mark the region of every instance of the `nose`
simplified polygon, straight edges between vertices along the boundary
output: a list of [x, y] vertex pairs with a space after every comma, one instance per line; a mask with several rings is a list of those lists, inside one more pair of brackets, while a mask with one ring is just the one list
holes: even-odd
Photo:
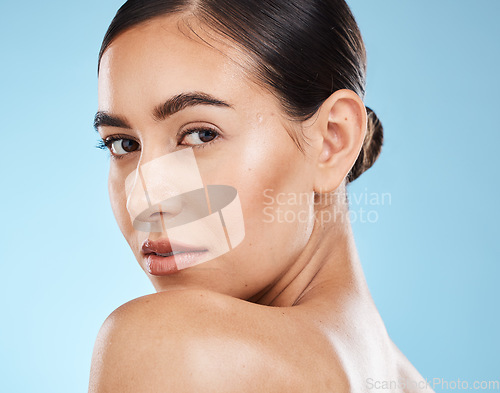
[[154, 158], [146, 163], [139, 162], [138, 167], [126, 177], [125, 188], [127, 199], [126, 207], [135, 229], [144, 232], [163, 232], [175, 218], [181, 216], [185, 213], [188, 204], [185, 195], [189, 195], [194, 191], [204, 187], [192, 148], [186, 148]]

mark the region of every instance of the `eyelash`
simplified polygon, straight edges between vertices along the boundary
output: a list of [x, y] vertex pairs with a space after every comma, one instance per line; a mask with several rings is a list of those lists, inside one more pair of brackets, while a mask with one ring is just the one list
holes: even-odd
[[111, 145], [116, 141], [124, 139], [127, 140], [133, 140], [127, 135], [118, 134], [107, 137], [106, 139], [102, 139], [98, 140], [96, 147], [99, 149], [105, 150], [108, 149], [110, 153], [111, 158], [114, 159], [122, 159], [127, 154], [119, 155], [115, 155], [111, 153]]
[[[188, 135], [199, 132], [208, 131], [215, 133], [215, 137], [211, 141], [207, 142], [197, 145], [193, 145], [192, 147], [197, 148], [204, 148], [209, 145], [219, 140], [221, 134], [217, 131], [212, 128], [208, 127], [198, 127], [182, 132], [178, 137], [178, 144]], [[96, 148], [100, 149], [105, 150], [107, 149], [111, 151], [111, 145], [116, 141], [125, 139], [126, 140], [135, 140], [131, 138], [128, 135], [116, 134], [103, 139], [98, 140]], [[115, 159], [121, 159], [129, 154], [116, 155], [110, 154]]]

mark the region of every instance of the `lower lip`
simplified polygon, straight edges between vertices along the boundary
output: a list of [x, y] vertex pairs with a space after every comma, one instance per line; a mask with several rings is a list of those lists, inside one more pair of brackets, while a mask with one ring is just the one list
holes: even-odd
[[[150, 254], [146, 256], [146, 266], [149, 273], [156, 276], [164, 276], [174, 274], [180, 270], [196, 265], [203, 256], [209, 251], [204, 250], [202, 251], [183, 252], [172, 256], [165, 257], [154, 254]], [[179, 270], [178, 266], [182, 266]]]

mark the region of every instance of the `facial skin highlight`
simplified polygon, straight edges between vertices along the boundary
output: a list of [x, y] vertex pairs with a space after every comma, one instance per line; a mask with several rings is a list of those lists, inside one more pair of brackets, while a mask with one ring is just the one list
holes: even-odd
[[[221, 42], [213, 43], [213, 48], [192, 34], [188, 35], [178, 29], [178, 18], [173, 15], [154, 19], [124, 32], [114, 40], [102, 57], [99, 78], [99, 112], [123, 120], [119, 126], [102, 125], [97, 129], [104, 140], [118, 133], [131, 146], [136, 147], [119, 158], [111, 157], [109, 177], [109, 192], [112, 208], [120, 229], [138, 261], [158, 292], [175, 287], [200, 287], [243, 299], [248, 299], [271, 287], [294, 263], [308, 242], [313, 229], [313, 198], [317, 151], [301, 153], [287, 131], [297, 125], [285, 117], [278, 99], [266, 89], [254, 83], [240, 64], [247, 64], [248, 60], [234, 48]], [[238, 191], [244, 219], [245, 238], [239, 246], [218, 258], [180, 271], [172, 275], [160, 277], [147, 273], [141, 247], [147, 236], [153, 241], [166, 236], [159, 233], [148, 234], [134, 230], [126, 205], [125, 178], [140, 165], [188, 146], [193, 149], [204, 183], [230, 185]], [[290, 222], [271, 222], [264, 212], [269, 202], [268, 194], [311, 194], [309, 201], [287, 207], [295, 217], [310, 217], [310, 220], [294, 220]], [[191, 104], [159, 121], [154, 109], [172, 97], [194, 93], [213, 97], [229, 105]], [[178, 133], [198, 127], [210, 128], [220, 135], [205, 144], [195, 133], [179, 142]]]

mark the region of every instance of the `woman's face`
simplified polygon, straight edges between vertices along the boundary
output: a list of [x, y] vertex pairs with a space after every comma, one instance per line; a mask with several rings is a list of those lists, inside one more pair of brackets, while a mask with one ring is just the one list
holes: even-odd
[[[294, 263], [310, 237], [312, 229], [311, 198], [303, 198], [313, 193], [314, 161], [299, 151], [287, 132], [291, 124], [284, 116], [278, 101], [273, 95], [250, 80], [242, 64], [248, 64], [248, 59], [240, 52], [220, 42], [211, 41], [213, 48], [192, 34], [183, 33], [179, 30], [176, 17], [168, 16], [152, 20], [119, 35], [107, 49], [101, 60], [99, 80], [99, 111], [121, 121], [105, 122], [97, 128], [103, 140], [118, 135], [123, 141], [114, 142], [109, 171], [109, 191], [112, 208], [120, 228], [141, 266], [158, 292], [176, 286], [202, 287], [240, 298], [249, 298], [271, 287]], [[232, 185], [238, 192], [244, 223], [245, 237], [238, 246], [212, 260], [166, 275], [158, 275], [150, 273], [142, 248], [144, 240], [168, 239], [167, 233], [139, 231], [133, 225], [125, 182], [128, 176], [145, 163], [189, 147], [193, 151], [204, 184]], [[211, 105], [200, 103], [179, 108], [161, 121], [153, 115], [154, 109], [172, 97], [194, 92], [212, 97], [228, 105]], [[178, 135], [187, 130], [195, 130], [201, 127], [202, 131], [188, 135], [180, 141]], [[157, 169], [158, 179], [171, 167]], [[290, 203], [292, 195], [298, 197]]]

